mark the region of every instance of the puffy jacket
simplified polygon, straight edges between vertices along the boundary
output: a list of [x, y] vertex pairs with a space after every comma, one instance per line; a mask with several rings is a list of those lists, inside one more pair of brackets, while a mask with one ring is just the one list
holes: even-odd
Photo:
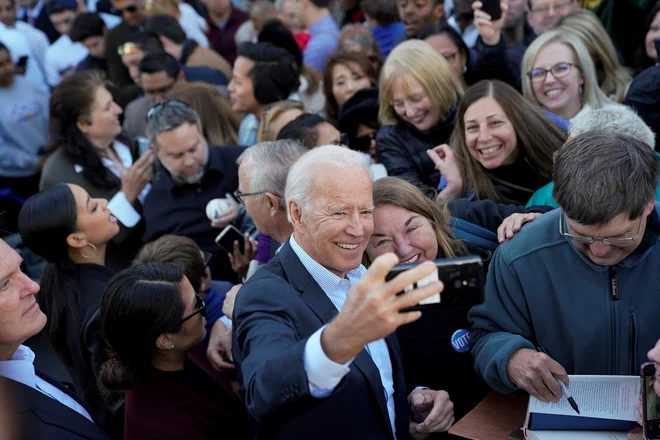
[[389, 175], [403, 178], [417, 185], [424, 185], [437, 188], [441, 175], [425, 151], [443, 143], [448, 143], [452, 132], [458, 104], [458, 100], [443, 120], [430, 130], [426, 131], [420, 131], [410, 124], [398, 118], [399, 122], [395, 125], [382, 126], [376, 137], [376, 155], [380, 163], [384, 165]]

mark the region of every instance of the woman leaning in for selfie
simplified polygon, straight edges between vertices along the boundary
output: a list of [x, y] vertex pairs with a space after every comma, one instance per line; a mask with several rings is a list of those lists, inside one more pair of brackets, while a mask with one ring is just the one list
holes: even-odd
[[[374, 229], [364, 257], [365, 266], [382, 254], [395, 253], [402, 263], [418, 263], [424, 261], [478, 254], [484, 261], [484, 275], [490, 258], [490, 253], [468, 242], [460, 241], [453, 236], [450, 226], [448, 212], [439, 208], [419, 189], [401, 178], [385, 177], [373, 183]], [[467, 318], [469, 307], [455, 307], [424, 311], [421, 318], [413, 323], [399, 328], [397, 334], [406, 368], [407, 382], [447, 391], [454, 406], [454, 416], [457, 421], [476, 405], [485, 395], [487, 387], [474, 371], [472, 358], [469, 351], [459, 352], [452, 348], [452, 335], [459, 329], [469, 329]]]

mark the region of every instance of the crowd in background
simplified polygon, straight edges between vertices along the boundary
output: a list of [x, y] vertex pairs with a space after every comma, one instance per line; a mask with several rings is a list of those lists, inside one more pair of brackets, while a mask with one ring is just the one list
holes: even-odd
[[[492, 390], [507, 393], [521, 390], [548, 402], [562, 398], [555, 376], [568, 384], [568, 374], [637, 374], [647, 355], [660, 368], [656, 306], [660, 306], [659, 156], [654, 150], [660, 127], [660, 2], [653, 0], [515, 0], [493, 1], [449, 0], [0, 0], [0, 398], [0, 416], [13, 409], [12, 423], [0, 422], [0, 438], [186, 439], [209, 438], [451, 438], [447, 431]], [[484, 298], [472, 304], [399, 314], [441, 288], [436, 282], [398, 296], [405, 287], [436, 269], [427, 261], [471, 255], [482, 258]], [[420, 263], [392, 281], [386, 275], [397, 263]], [[234, 242], [221, 246], [218, 235], [237, 231]], [[468, 333], [466, 350], [451, 343]], [[46, 351], [55, 353], [47, 363], [39, 360]]]

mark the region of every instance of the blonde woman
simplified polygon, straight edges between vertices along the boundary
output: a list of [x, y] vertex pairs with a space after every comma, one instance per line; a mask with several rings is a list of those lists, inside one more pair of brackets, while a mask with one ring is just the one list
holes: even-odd
[[272, 141], [276, 140], [278, 134], [283, 127], [305, 112], [303, 102], [288, 100], [283, 101], [279, 101], [268, 106], [264, 111], [259, 128], [257, 139], [257, 143]]
[[379, 88], [379, 118], [382, 126], [376, 138], [376, 155], [380, 163], [384, 165], [389, 175], [402, 177], [418, 185], [437, 187], [441, 176], [426, 152], [429, 149], [448, 142], [453, 128], [459, 100], [463, 93], [461, 81], [449, 63], [429, 44], [420, 40], [410, 40], [400, 44], [390, 53], [381, 73]]
[[241, 120], [241, 116], [233, 111], [229, 102], [216, 87], [202, 82], [192, 82], [179, 85], [167, 96], [172, 99], [177, 99], [187, 103], [200, 115], [203, 129], [203, 133], [209, 145], [217, 146], [232, 145], [238, 144], [238, 130]]
[[583, 9], [578, 9], [560, 20], [558, 30], [566, 29], [578, 35], [586, 47], [593, 60], [599, 85], [602, 90], [616, 102], [621, 103], [632, 80], [631, 76], [628, 72], [620, 63], [614, 46], [600, 20], [593, 12]]
[[617, 105], [614, 101], [610, 100], [599, 86], [593, 61], [587, 49], [578, 36], [566, 29], [548, 31], [541, 35], [528, 47], [523, 58], [522, 73], [523, 93], [526, 99], [567, 120], [571, 120], [581, 112], [587, 112], [593, 109], [604, 108]]

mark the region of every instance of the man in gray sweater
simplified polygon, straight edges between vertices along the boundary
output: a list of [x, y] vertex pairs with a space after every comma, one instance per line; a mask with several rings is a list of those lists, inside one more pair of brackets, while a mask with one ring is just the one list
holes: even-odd
[[[557, 401], [563, 396], [555, 377], [568, 384], [568, 374], [636, 374], [660, 334], [660, 321], [656, 318], [660, 305], [660, 218], [654, 201], [658, 175], [658, 159], [648, 146], [638, 140], [613, 133], [587, 133], [571, 139], [558, 153], [555, 160], [553, 196], [561, 208], [539, 217], [498, 248], [493, 257], [488, 276], [484, 303], [473, 308], [469, 314], [476, 370], [493, 389], [506, 393], [522, 388], [543, 401]], [[547, 350], [547, 355], [536, 351], [540, 346]]]
[[49, 95], [40, 90], [29, 80], [25, 77], [14, 73], [14, 64], [7, 47], [0, 43], [0, 189], [10, 188], [14, 194], [26, 198], [38, 191], [39, 173], [39, 160], [38, 153], [46, 144], [48, 140], [49, 104]]

